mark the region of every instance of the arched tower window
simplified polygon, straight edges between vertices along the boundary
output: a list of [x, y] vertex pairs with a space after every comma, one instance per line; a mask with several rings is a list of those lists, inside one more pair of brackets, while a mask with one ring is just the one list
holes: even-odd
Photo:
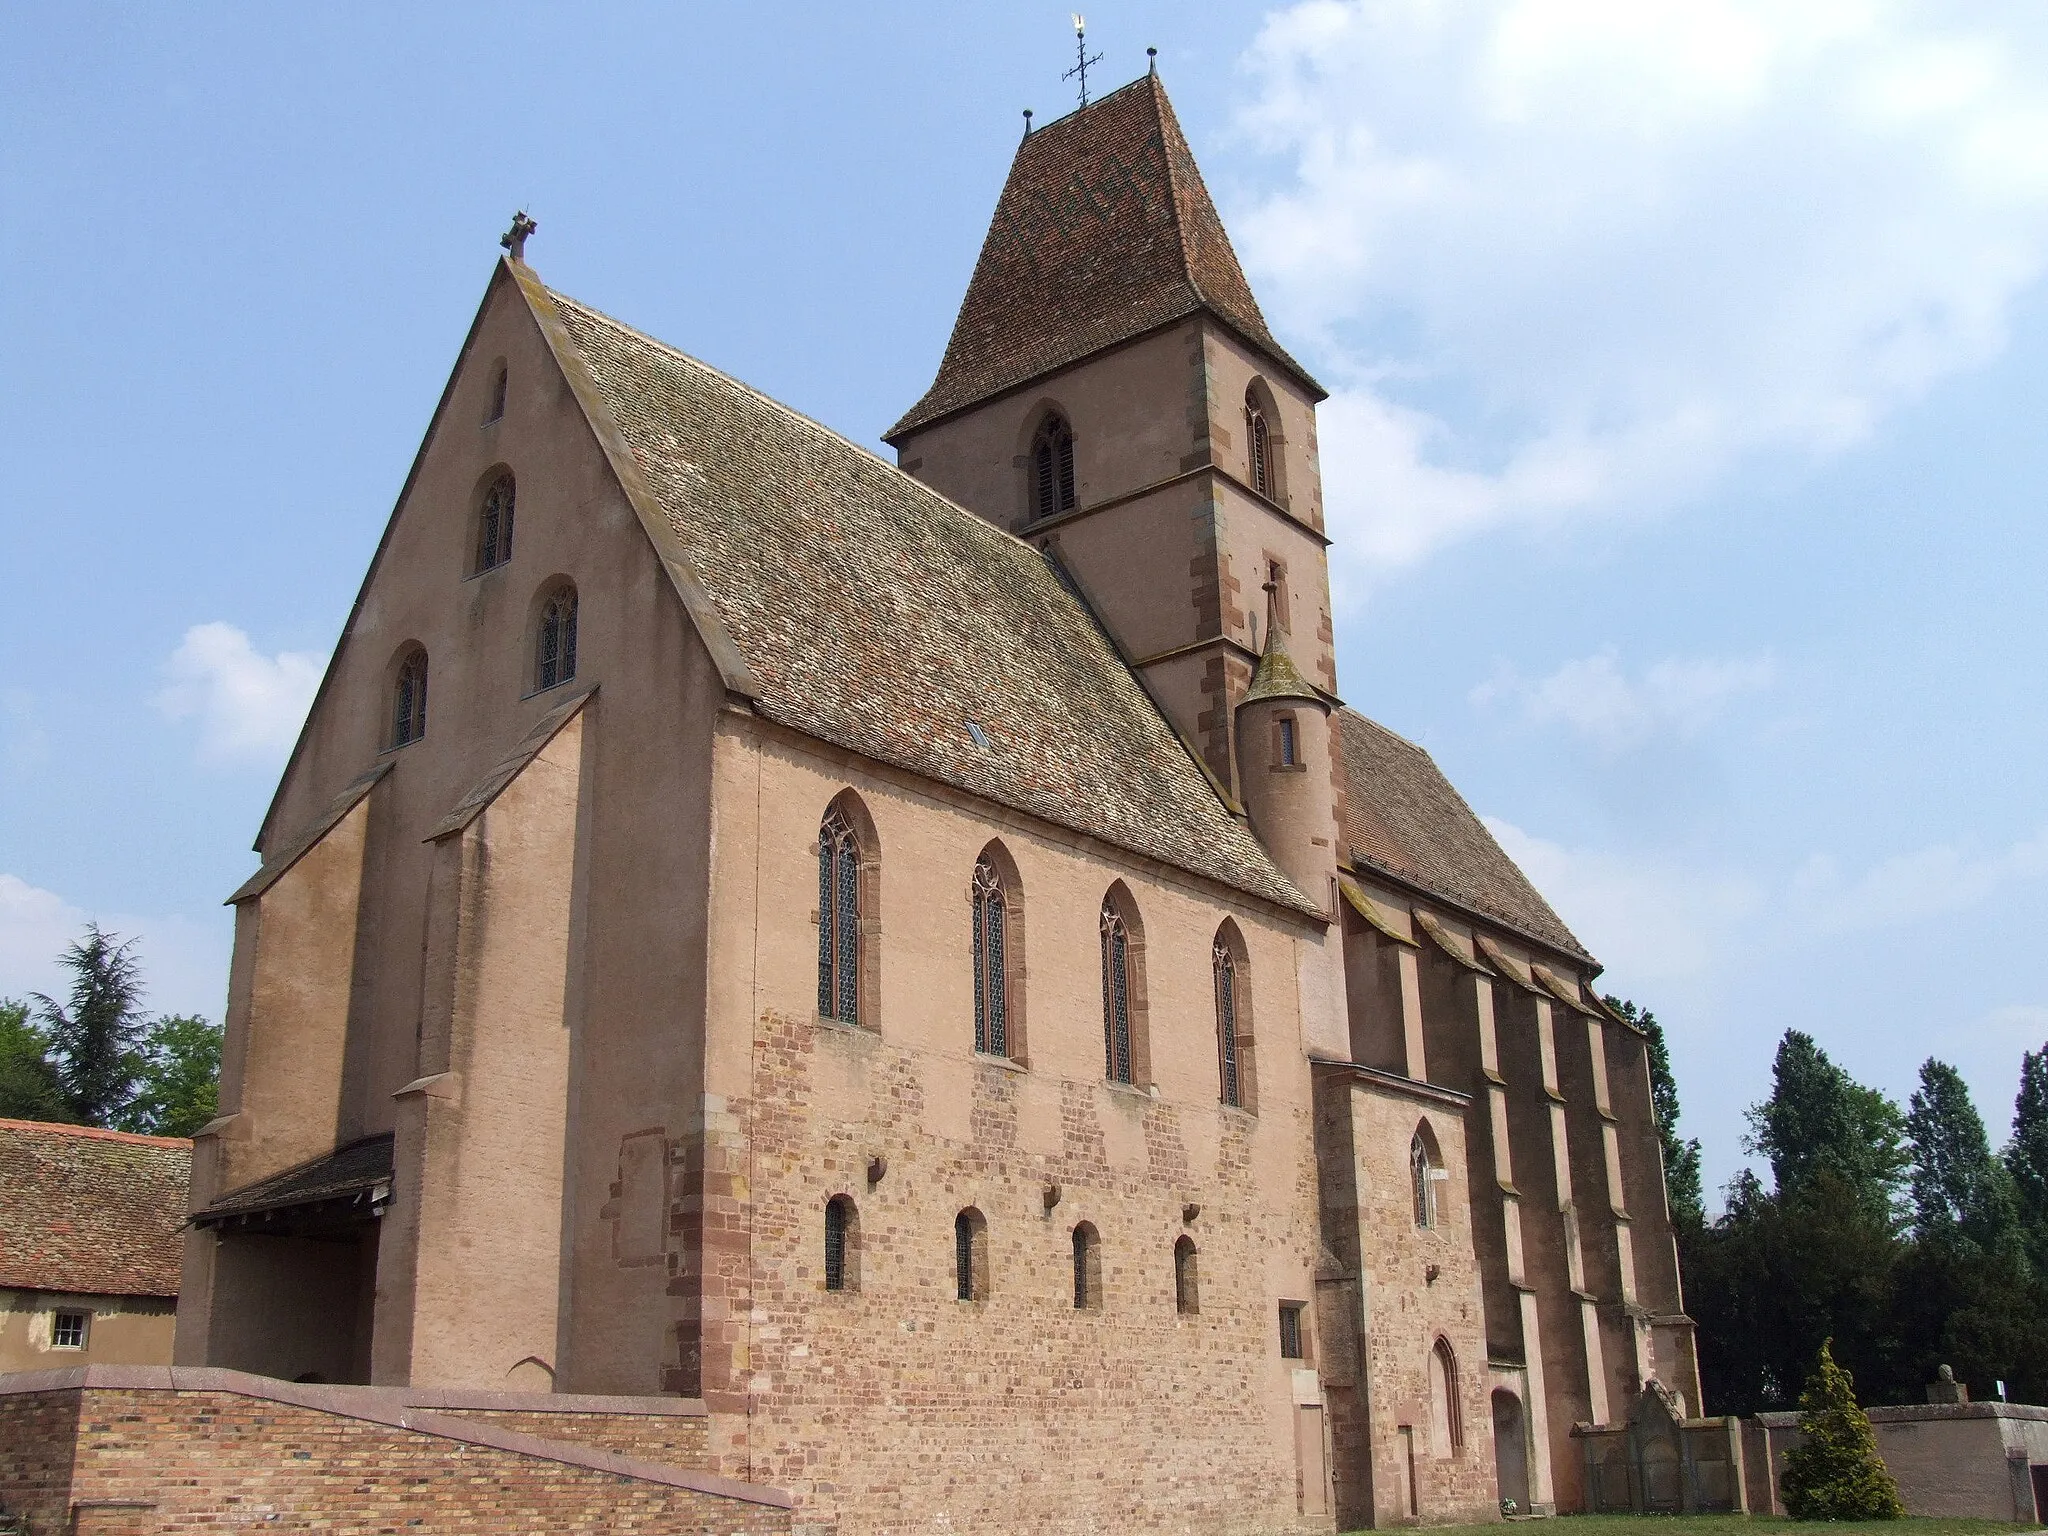
[[860, 1024], [861, 896], [860, 846], [851, 822], [842, 809], [836, 805], [825, 816], [819, 832], [819, 958], [818, 1011], [822, 1017], [849, 1024]]
[[991, 856], [984, 852], [975, 865], [971, 887], [975, 1001], [974, 1047], [977, 1052], [998, 1056], [1010, 1055], [1008, 976], [1009, 902], [1004, 880]]
[[428, 660], [425, 650], [414, 647], [400, 663], [394, 685], [391, 743], [394, 748], [423, 738], [426, 727]]
[[1261, 495], [1273, 500], [1276, 490], [1273, 473], [1270, 430], [1266, 413], [1254, 388], [1248, 388], [1245, 401], [1250, 484]]
[[1129, 1084], [1134, 1082], [1131, 1018], [1130, 973], [1130, 938], [1128, 924], [1112, 897], [1106, 897], [1101, 907], [1099, 923], [1100, 930], [1106, 1062], [1106, 1076], [1110, 1082]]
[[576, 673], [578, 599], [574, 586], [564, 583], [553, 591], [544, 602], [536, 630], [535, 669], [535, 689], [544, 690], [572, 680]]
[[1073, 509], [1076, 504], [1076, 489], [1073, 434], [1066, 421], [1056, 413], [1048, 413], [1035, 438], [1031, 456], [1033, 479], [1033, 512], [1038, 519]]
[[1099, 1233], [1092, 1223], [1084, 1221], [1077, 1224], [1072, 1230], [1073, 1305], [1078, 1310], [1099, 1310], [1102, 1304], [1102, 1289]]
[[1419, 1127], [1412, 1139], [1409, 1156], [1412, 1191], [1414, 1224], [1420, 1229], [1433, 1229], [1437, 1224], [1439, 1215], [1437, 1186], [1441, 1181], [1441, 1169], [1426, 1129]]
[[1239, 1067], [1238, 1018], [1238, 970], [1235, 958], [1223, 935], [1219, 933], [1212, 946], [1212, 955], [1221, 1102], [1242, 1108], [1242, 1087]]
[[1184, 1234], [1176, 1240], [1173, 1251], [1176, 1310], [1180, 1315], [1196, 1315], [1199, 1311], [1197, 1248], [1191, 1237]]
[[1429, 1373], [1432, 1455], [1439, 1459], [1448, 1459], [1461, 1453], [1463, 1446], [1463, 1429], [1456, 1358], [1447, 1340], [1439, 1335], [1430, 1352]]
[[479, 505], [475, 559], [475, 571], [480, 573], [509, 562], [512, 550], [516, 488], [514, 478], [509, 472], [501, 472], [486, 487]]
[[858, 1291], [858, 1214], [852, 1198], [842, 1194], [833, 1197], [826, 1203], [824, 1227], [824, 1282], [826, 1291]]

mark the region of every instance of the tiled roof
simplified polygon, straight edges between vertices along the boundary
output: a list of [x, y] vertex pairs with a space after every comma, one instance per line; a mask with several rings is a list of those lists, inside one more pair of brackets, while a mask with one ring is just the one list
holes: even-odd
[[1094, 622], [1040, 554], [858, 447], [718, 372], [561, 295], [543, 291], [546, 306], [588, 378], [745, 670], [756, 709], [786, 726], [1300, 911], [1314, 911], [1236, 819]]
[[282, 1171], [256, 1183], [222, 1194], [195, 1215], [195, 1222], [207, 1226], [227, 1218], [322, 1204], [387, 1192], [393, 1176], [394, 1136], [387, 1133], [357, 1140], [323, 1156]]
[[1350, 859], [1363, 870], [1379, 872], [1442, 897], [1578, 959], [1593, 959], [1505, 852], [1423, 749], [1347, 708], [1335, 717], [1347, 784], [1344, 837]]
[[179, 1290], [183, 1245], [181, 1234], [191, 1173], [192, 1142], [183, 1139], [151, 1137], [65, 1125], [0, 1119], [0, 1287], [90, 1294], [175, 1297]]
[[934, 384], [885, 437], [891, 439], [1020, 383], [1200, 310], [1214, 313], [1313, 387], [1313, 379], [1273, 341], [1160, 82], [1150, 75], [1026, 136], [1017, 151]]

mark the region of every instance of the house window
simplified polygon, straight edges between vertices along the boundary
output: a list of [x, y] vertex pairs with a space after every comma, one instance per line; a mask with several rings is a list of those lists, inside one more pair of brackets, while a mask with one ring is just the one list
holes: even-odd
[[1274, 496], [1269, 428], [1266, 415], [1259, 403], [1254, 390], [1248, 390], [1246, 397], [1247, 435], [1251, 486], [1260, 494], [1270, 499]]
[[986, 1300], [988, 1286], [986, 1222], [979, 1210], [968, 1208], [956, 1215], [954, 1233], [955, 1237], [956, 1299], [964, 1302]]
[[1010, 1053], [1007, 992], [1008, 904], [1004, 882], [992, 859], [986, 853], [976, 862], [971, 889], [975, 996], [974, 1047], [977, 1052], [1004, 1057]]
[[1074, 1226], [1072, 1233], [1072, 1253], [1073, 1304], [1076, 1310], [1098, 1310], [1102, 1304], [1099, 1234], [1093, 1224], [1085, 1221]]
[[1298, 765], [1297, 722], [1294, 716], [1282, 716], [1276, 722], [1276, 756], [1279, 767], [1293, 767]]
[[858, 1290], [858, 1217], [853, 1201], [845, 1195], [836, 1195], [825, 1206], [824, 1245], [824, 1272], [825, 1290], [834, 1292]]
[[1279, 1307], [1280, 1353], [1285, 1360], [1304, 1360], [1302, 1321], [1304, 1304], [1296, 1302], [1282, 1302]]
[[1438, 1221], [1437, 1183], [1441, 1182], [1442, 1170], [1438, 1167], [1424, 1130], [1419, 1128], [1412, 1139], [1409, 1156], [1412, 1190], [1414, 1223], [1418, 1229], [1433, 1229]]
[[1463, 1446], [1463, 1429], [1455, 1355], [1446, 1339], [1439, 1337], [1432, 1348], [1429, 1363], [1431, 1426], [1431, 1452], [1436, 1459], [1448, 1459], [1461, 1453]]
[[576, 671], [578, 602], [575, 587], [565, 584], [550, 595], [543, 606], [536, 633], [535, 691], [545, 690], [574, 679]]
[[82, 1311], [59, 1311], [54, 1314], [52, 1333], [52, 1347], [62, 1349], [83, 1349], [87, 1344], [90, 1314]]
[[1180, 1315], [1196, 1315], [1199, 1311], [1197, 1249], [1191, 1237], [1183, 1235], [1175, 1241], [1173, 1253], [1176, 1309]]
[[506, 563], [512, 552], [515, 499], [515, 481], [509, 471], [494, 478], [484, 492], [478, 511], [475, 571], [481, 573]]
[[1212, 966], [1214, 985], [1221, 1103], [1242, 1108], [1243, 1100], [1239, 1061], [1238, 1022], [1238, 967], [1230, 946], [1220, 932], [1212, 946]]
[[426, 651], [415, 647], [400, 664], [394, 686], [391, 743], [393, 747], [403, 746], [424, 737], [426, 724], [428, 664]]
[[1106, 1061], [1106, 1075], [1109, 1081], [1126, 1084], [1133, 1083], [1133, 1071], [1129, 976], [1129, 930], [1124, 918], [1112, 899], [1105, 897], [1100, 914], [1101, 955]]
[[486, 426], [499, 421], [503, 416], [505, 410], [508, 384], [508, 370], [502, 363], [496, 371], [494, 379], [489, 411], [485, 419]]
[[852, 825], [836, 806], [824, 819], [819, 833], [819, 954], [818, 1011], [822, 1017], [848, 1024], [860, 1023], [859, 986], [861, 900], [860, 895], [860, 850]]
[[1054, 413], [1048, 414], [1038, 431], [1032, 451], [1033, 490], [1033, 510], [1036, 517], [1042, 518], [1073, 509], [1076, 504], [1076, 490], [1073, 434], [1064, 419]]

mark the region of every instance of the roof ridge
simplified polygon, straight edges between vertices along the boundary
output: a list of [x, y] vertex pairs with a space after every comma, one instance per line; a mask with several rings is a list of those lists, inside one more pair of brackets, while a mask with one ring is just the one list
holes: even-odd
[[134, 1144], [190, 1149], [193, 1144], [191, 1138], [159, 1136], [60, 1122], [0, 1118], [0, 1130], [23, 1130]]

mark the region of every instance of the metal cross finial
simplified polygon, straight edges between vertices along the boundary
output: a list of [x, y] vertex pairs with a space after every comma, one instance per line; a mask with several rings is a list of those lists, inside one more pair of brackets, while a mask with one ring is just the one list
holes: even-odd
[[500, 240], [501, 246], [509, 252], [511, 260], [523, 263], [526, 240], [537, 230], [537, 224], [523, 209], [516, 212], [510, 227]]
[[1072, 17], [1076, 34], [1077, 48], [1077, 66], [1063, 74], [1062, 79], [1079, 78], [1079, 104], [1084, 109], [1088, 104], [1087, 72], [1090, 65], [1101, 62], [1102, 56], [1099, 52], [1091, 57], [1085, 49], [1085, 17], [1075, 12]]

